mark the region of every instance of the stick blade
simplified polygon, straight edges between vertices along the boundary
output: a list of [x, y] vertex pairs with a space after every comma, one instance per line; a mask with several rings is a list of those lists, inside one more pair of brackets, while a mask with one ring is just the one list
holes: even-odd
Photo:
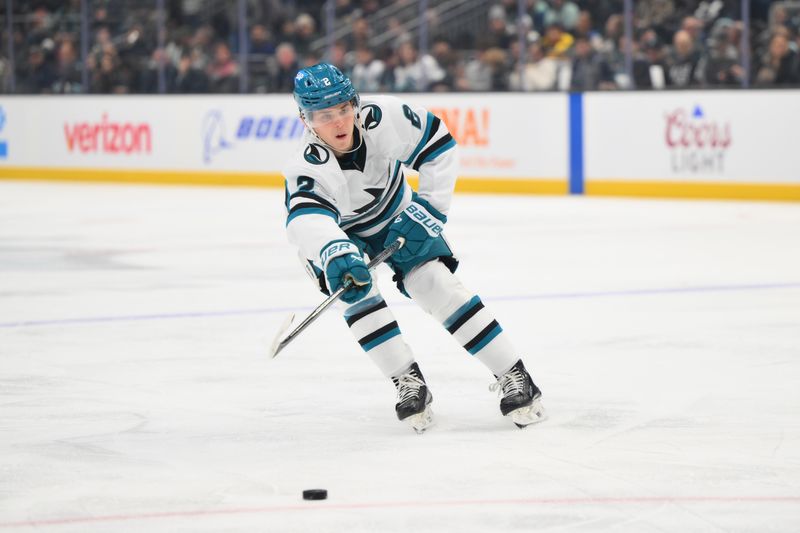
[[273, 360], [286, 344], [286, 335], [290, 328], [296, 314], [292, 313], [284, 320], [281, 326], [278, 330], [274, 338], [269, 351], [270, 358]]

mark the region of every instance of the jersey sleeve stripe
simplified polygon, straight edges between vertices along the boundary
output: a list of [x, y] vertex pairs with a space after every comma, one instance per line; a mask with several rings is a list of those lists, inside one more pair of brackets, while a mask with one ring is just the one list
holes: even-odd
[[334, 211], [338, 214], [338, 210], [331, 202], [309, 192], [304, 191], [300, 191], [293, 194], [289, 197], [289, 205], [291, 205], [291, 201], [297, 198], [301, 198], [308, 199], [321, 204], [326, 207]]
[[328, 216], [338, 223], [338, 217], [337, 213], [319, 204], [309, 203], [305, 203], [303, 204], [299, 204], [293, 207], [287, 218], [286, 225], [299, 216], [303, 216], [307, 215], [316, 214]]
[[449, 133], [442, 137], [430, 146], [420, 153], [412, 168], [417, 171], [426, 162], [434, 159], [441, 153], [455, 146], [455, 141]]
[[425, 145], [426, 145], [439, 129], [440, 119], [428, 111], [426, 121], [426, 129], [420, 141], [408, 159], [402, 162], [404, 165], [408, 165], [412, 161], [413, 161]]

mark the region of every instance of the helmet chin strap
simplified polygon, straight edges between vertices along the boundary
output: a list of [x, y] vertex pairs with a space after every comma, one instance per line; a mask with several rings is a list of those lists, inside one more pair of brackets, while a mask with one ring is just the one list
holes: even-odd
[[310, 126], [303, 117], [303, 120], [313, 136], [325, 147], [335, 152], [345, 154], [355, 152], [363, 145], [364, 139], [364, 133], [365, 131], [360, 119], [360, 112], [356, 114], [354, 123], [359, 133], [359, 142], [357, 146], [349, 150], [340, 151], [332, 147], [319, 136], [312, 126]]

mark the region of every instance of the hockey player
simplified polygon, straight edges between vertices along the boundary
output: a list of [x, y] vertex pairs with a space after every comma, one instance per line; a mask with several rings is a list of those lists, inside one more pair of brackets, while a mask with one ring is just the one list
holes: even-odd
[[[377, 96], [362, 100], [348, 78], [334, 65], [322, 63], [300, 70], [295, 77], [293, 95], [307, 129], [300, 149], [290, 158], [284, 170], [286, 185], [287, 232], [290, 242], [297, 246], [308, 270], [324, 293], [330, 294], [350, 278], [354, 285], [343, 293], [344, 318], [358, 342], [385, 376], [393, 381], [397, 391], [396, 415], [421, 433], [432, 423], [431, 394], [423, 375], [392, 314], [372, 278], [365, 261], [401, 237], [406, 242], [388, 261], [399, 289], [443, 325], [468, 352], [479, 359], [497, 378], [491, 389], [501, 392], [500, 410], [521, 428], [545, 418], [539, 391], [497, 321], [478, 296], [466, 289], [454, 274], [458, 263], [442, 233], [447, 217], [457, 174], [456, 144], [443, 121], [421, 107], [410, 107], [393, 96]], [[419, 171], [419, 191], [414, 193], [404, 178], [403, 166]]]

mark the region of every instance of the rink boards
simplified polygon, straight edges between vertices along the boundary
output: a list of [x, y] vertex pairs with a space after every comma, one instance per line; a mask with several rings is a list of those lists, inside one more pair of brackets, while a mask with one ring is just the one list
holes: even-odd
[[[708, 91], [548, 94], [403, 94], [404, 100], [427, 107], [445, 122], [459, 145], [460, 177], [456, 190], [468, 192], [800, 200], [800, 156], [791, 126], [800, 119], [800, 90], [778, 91]], [[171, 96], [8, 96], [0, 98], [0, 178], [283, 187], [281, 168], [287, 156], [297, 148], [303, 130], [290, 95], [267, 95]]]

